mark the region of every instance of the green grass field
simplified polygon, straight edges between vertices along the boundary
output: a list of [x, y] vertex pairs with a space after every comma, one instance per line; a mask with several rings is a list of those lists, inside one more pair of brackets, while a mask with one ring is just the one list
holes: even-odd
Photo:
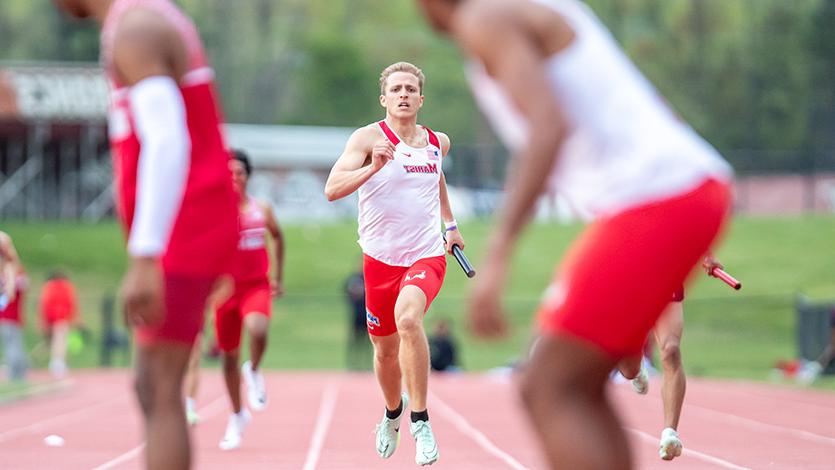
[[[744, 281], [745, 288], [736, 293], [717, 280], [698, 275], [685, 304], [686, 325], [683, 352], [687, 371], [694, 376], [765, 378], [775, 361], [796, 356], [793, 303], [795, 294], [802, 291], [816, 299], [835, 298], [832, 268], [835, 252], [831, 234], [835, 232], [835, 219], [826, 217], [736, 219], [718, 253], [728, 270]], [[333, 225], [285, 227], [288, 250], [286, 272], [286, 297], [276, 303], [266, 367], [300, 369], [338, 369], [344, 367], [349, 315], [342, 291], [344, 278], [359, 265], [360, 253], [356, 240], [355, 223]], [[90, 225], [3, 222], [2, 229], [12, 235], [33, 282], [27, 300], [27, 340], [32, 347], [37, 342], [36, 295], [49, 270], [57, 266], [68, 271], [79, 288], [85, 323], [95, 331], [99, 330], [102, 298], [117, 291], [124, 263], [121, 233], [115, 223]], [[439, 316], [451, 319], [461, 344], [463, 366], [469, 370], [481, 370], [501, 365], [520, 355], [530, 337], [530, 319], [543, 289], [549, 280], [555, 263], [581, 227], [539, 223], [529, 228], [517, 252], [506, 302], [511, 318], [512, 334], [501, 342], [481, 342], [465, 332], [462, 316], [468, 281], [452, 259], [444, 288], [427, 317], [428, 328]], [[490, 224], [472, 221], [463, 227], [470, 256], [477, 267]], [[97, 340], [69, 358], [72, 367], [92, 367], [98, 364], [99, 346]], [[42, 366], [46, 359], [38, 355], [34, 364]]]

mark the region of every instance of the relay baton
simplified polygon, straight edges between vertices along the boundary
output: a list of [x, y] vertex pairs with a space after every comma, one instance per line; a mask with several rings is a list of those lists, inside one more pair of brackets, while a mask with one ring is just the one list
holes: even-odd
[[726, 272], [720, 268], [716, 267], [710, 271], [710, 275], [717, 278], [721, 280], [731, 287], [736, 290], [740, 290], [742, 286], [742, 283]]
[[[468, 278], [472, 278], [476, 275], [476, 271], [461, 248], [455, 243], [452, 247], [452, 253], [463, 270]], [[446, 242], [446, 238], [444, 234], [443, 236], [444, 242]]]

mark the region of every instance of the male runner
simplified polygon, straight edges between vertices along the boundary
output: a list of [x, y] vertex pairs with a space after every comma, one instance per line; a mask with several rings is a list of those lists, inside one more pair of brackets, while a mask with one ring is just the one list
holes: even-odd
[[548, 179], [576, 205], [597, 218], [568, 252], [541, 308], [541, 337], [521, 380], [522, 398], [552, 468], [632, 468], [627, 440], [605, 391], [607, 378], [620, 359], [638, 355], [647, 336], [675, 290], [714, 242], [729, 208], [731, 170], [714, 149], [674, 115], [587, 6], [577, 0], [419, 0], [433, 27], [451, 36], [472, 60], [468, 70], [474, 93], [499, 134], [514, 151], [504, 203], [473, 293], [469, 315], [474, 332], [488, 336], [502, 333], [506, 326], [500, 305], [512, 249]]
[[[240, 395], [241, 372], [247, 385], [247, 395], [250, 408], [259, 412], [266, 408], [267, 398], [263, 375], [260, 371], [260, 365], [266, 347], [271, 307], [271, 296], [283, 296], [284, 241], [283, 235], [270, 205], [255, 199], [247, 194], [247, 185], [252, 172], [252, 166], [246, 153], [241, 150], [234, 150], [229, 165], [239, 198], [239, 236], [238, 249], [233, 266], [234, 289], [230, 297], [215, 308], [215, 325], [218, 344], [223, 356], [223, 372], [233, 411], [230, 416], [224, 436], [218, 445], [222, 450], [231, 450], [240, 446], [244, 430], [251, 419], [249, 411], [242, 405]], [[240, 344], [243, 327], [250, 335], [250, 360], [245, 362], [239, 372]], [[267, 233], [272, 241], [275, 277], [271, 280]]]
[[[680, 286], [673, 294], [671, 300], [659, 318], [653, 330], [658, 347], [663, 371], [661, 393], [664, 416], [664, 424], [659, 443], [659, 455], [664, 460], [671, 460], [681, 455], [684, 447], [677, 431], [686, 390], [686, 377], [682, 363], [680, 347], [684, 323], [682, 303], [684, 299], [684, 286]], [[641, 395], [649, 392], [649, 376], [643, 365], [642, 355], [622, 360], [618, 365], [621, 374], [632, 382], [633, 389]], [[707, 255], [702, 262], [702, 267], [710, 274], [714, 268], [723, 269], [722, 264], [711, 255]]]
[[[390, 458], [398, 444], [401, 418], [411, 399], [410, 431], [416, 440], [416, 464], [430, 466], [440, 455], [427, 412], [429, 366], [429, 349], [423, 325], [423, 317], [441, 288], [446, 268], [445, 253], [454, 245], [465, 246], [452, 213], [441, 163], [451, 147], [449, 137], [417, 124], [417, 115], [424, 102], [423, 87], [425, 77], [419, 68], [406, 62], [397, 62], [382, 71], [380, 105], [386, 109], [385, 119], [358, 129], [352, 134], [329, 176], [324, 190], [328, 200], [333, 201], [347, 196], [355, 191], [359, 191], [359, 242], [364, 254], [364, 275], [368, 329], [375, 353], [374, 370], [385, 400], [386, 411], [376, 430], [376, 449], [381, 458]], [[438, 231], [440, 219], [445, 222], [447, 241], [446, 248]], [[408, 394], [401, 394], [401, 380], [405, 382]]]
[[136, 391], [145, 421], [146, 467], [153, 469], [181, 469], [190, 467], [190, 447], [182, 397], [182, 379], [194, 340], [202, 326], [205, 302], [217, 277], [228, 270], [237, 238], [236, 198], [228, 168], [229, 155], [219, 129], [221, 121], [213, 87], [213, 74], [208, 65], [198, 33], [191, 21], [170, 0], [56, 0], [59, 6], [75, 16], [95, 18], [101, 25], [101, 54], [104, 68], [113, 86], [109, 124], [116, 182], [118, 212], [128, 234], [127, 251], [131, 259], [122, 287], [127, 322], [134, 327], [136, 338]]

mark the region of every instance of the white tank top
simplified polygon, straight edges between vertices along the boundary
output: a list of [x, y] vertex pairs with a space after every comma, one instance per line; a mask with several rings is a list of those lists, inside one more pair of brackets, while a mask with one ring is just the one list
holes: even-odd
[[[587, 6], [576, 0], [534, 0], [558, 12], [575, 31], [573, 44], [546, 60], [548, 77], [568, 127], [568, 134], [549, 183], [568, 199], [579, 213], [593, 217], [616, 213], [630, 207], [680, 194], [694, 188], [711, 176], [724, 181], [731, 179], [732, 169], [712, 147], [674, 114], [649, 82], [630, 61], [604, 26]], [[476, 99], [498, 134], [512, 150], [518, 149], [526, 140], [530, 127], [503, 89], [486, 73], [482, 64], [474, 61], [468, 65], [468, 76]]]
[[440, 209], [439, 190], [442, 156], [440, 141], [434, 132], [425, 127], [428, 145], [421, 148], [414, 148], [404, 143], [383, 120], [376, 124], [386, 138], [395, 145], [394, 160], [389, 162], [359, 188], [358, 241], [365, 254], [388, 265], [397, 266], [410, 266], [422, 258], [444, 255], [445, 251], [440, 232]]

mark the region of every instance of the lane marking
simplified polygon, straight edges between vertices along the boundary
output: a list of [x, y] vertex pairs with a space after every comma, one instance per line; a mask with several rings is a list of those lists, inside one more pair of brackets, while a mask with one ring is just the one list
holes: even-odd
[[811, 442], [833, 446], [835, 446], [835, 438], [825, 436], [811, 432], [791, 427], [772, 424], [759, 421], [752, 419], [702, 406], [689, 404], [685, 406], [689, 410], [695, 409], [707, 414], [714, 414], [717, 418], [727, 422], [737, 424], [752, 430], [763, 432], [769, 432], [787, 435]]
[[326, 435], [333, 416], [338, 394], [338, 386], [332, 383], [326, 387], [322, 395], [317, 419], [311, 439], [311, 444], [308, 450], [303, 470], [314, 470], [320, 457]]
[[498, 447], [484, 434], [472, 425], [460, 414], [433, 393], [428, 394], [433, 403], [433, 409], [438, 411], [444, 418], [452, 423], [461, 433], [470, 438], [489, 453], [506, 463], [510, 467], [516, 470], [531, 470], [519, 462], [515, 458]]
[[[688, 448], [683, 448], [683, 455], [689, 456], [721, 467], [733, 470], [751, 470], [750, 468], [741, 466], [712, 455], [701, 452]], [[625, 430], [634, 434], [643, 440], [657, 446], [658, 441], [654, 436], [634, 428], [624, 427]]]
[[71, 421], [75, 418], [82, 418], [91, 411], [108, 406], [119, 400], [125, 399], [125, 396], [118, 396], [108, 400], [90, 405], [83, 408], [57, 415], [22, 427], [16, 428], [0, 433], [0, 443], [6, 442], [22, 435], [32, 434], [44, 430], [46, 427], [60, 423]]

